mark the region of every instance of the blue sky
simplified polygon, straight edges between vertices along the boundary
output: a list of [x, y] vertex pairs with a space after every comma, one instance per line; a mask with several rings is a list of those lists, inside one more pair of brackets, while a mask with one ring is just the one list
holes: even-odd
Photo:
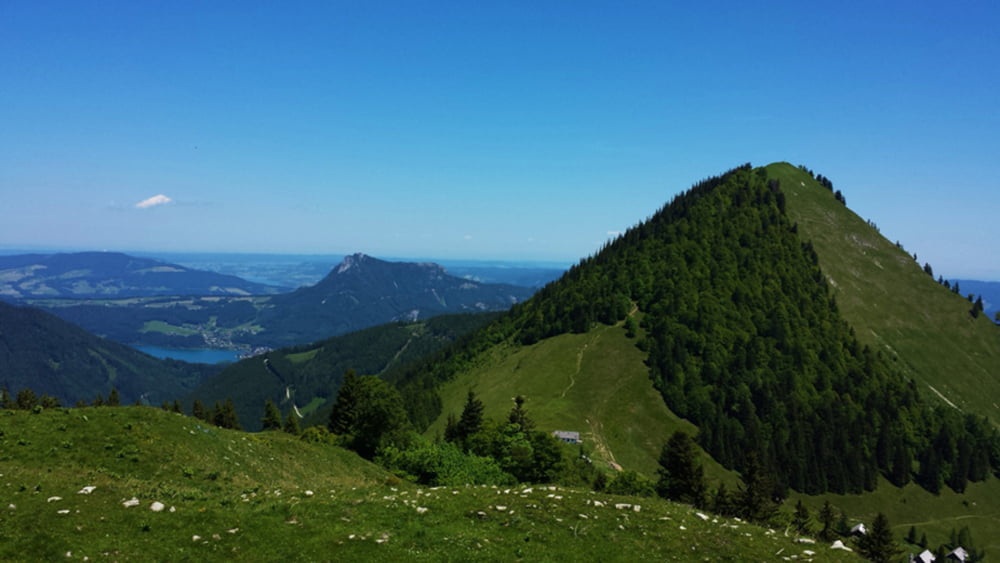
[[378, 256], [574, 261], [595, 251], [608, 236], [646, 218], [681, 189], [746, 161], [758, 165], [781, 160], [806, 165], [832, 179], [852, 208], [948, 278], [1000, 279], [1000, 173], [1000, 37], [995, 28], [1000, 11], [993, 3], [845, 2], [811, 6], [807, 3], [535, 2], [56, 2], [7, 0], [0, 7], [0, 246], [35, 248], [303, 253], [367, 253]]

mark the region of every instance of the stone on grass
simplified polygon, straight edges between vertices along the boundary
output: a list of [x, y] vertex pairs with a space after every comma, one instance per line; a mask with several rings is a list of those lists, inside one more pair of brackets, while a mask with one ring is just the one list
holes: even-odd
[[123, 502], [123, 506], [127, 508], [137, 506], [141, 503], [140, 502], [135, 496], [131, 499]]
[[165, 505], [158, 501], [154, 501], [150, 506], [150, 510], [154, 512], [161, 512], [165, 509]]
[[52, 496], [47, 499], [47, 503], [48, 501], [49, 503], [58, 501], [62, 500], [62, 497], [56, 496]]
[[78, 490], [78, 494], [90, 494], [97, 488], [94, 486], [84, 486], [79, 492]]

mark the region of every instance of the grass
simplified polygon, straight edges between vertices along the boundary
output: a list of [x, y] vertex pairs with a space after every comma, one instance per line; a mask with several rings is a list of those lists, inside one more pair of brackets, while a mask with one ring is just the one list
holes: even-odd
[[[513, 406], [512, 398], [521, 394], [527, 398], [526, 409], [538, 429], [551, 432], [556, 430], [579, 431], [591, 458], [607, 463], [612, 462], [652, 477], [658, 467], [658, 457], [663, 445], [674, 431], [682, 429], [694, 435], [696, 427], [679, 418], [666, 407], [660, 394], [653, 386], [644, 363], [645, 353], [636, 348], [636, 340], [627, 338], [622, 326], [599, 326], [585, 334], [564, 334], [526, 347], [494, 350], [494, 356], [477, 369], [467, 371], [441, 388], [443, 414], [428, 430], [429, 437], [442, 433], [448, 413], [460, 414], [470, 388], [484, 401], [486, 418], [503, 420]], [[702, 457], [710, 479], [727, 481], [727, 486], [733, 485], [737, 479], [707, 456]]]
[[821, 186], [806, 173], [786, 163], [768, 165], [768, 176], [779, 179], [786, 195], [788, 214], [798, 225], [801, 238], [812, 242], [819, 256], [822, 269], [831, 281], [841, 312], [854, 328], [859, 340], [892, 358], [905, 374], [920, 383], [922, 395], [928, 400], [939, 402], [945, 399], [964, 411], [987, 416], [996, 424], [1000, 423], [1000, 329], [984, 315], [975, 320], [969, 313], [971, 303], [935, 282], [909, 253], [887, 240], [864, 220], [835, 200], [832, 193]]
[[[69, 559], [251, 561], [375, 560], [570, 560], [599, 561], [672, 560], [760, 561], [815, 551], [814, 561], [853, 561], [854, 555], [820, 546], [794, 543], [792, 537], [733, 520], [699, 516], [691, 507], [653, 499], [634, 499], [565, 488], [521, 486], [509, 489], [474, 487], [423, 489], [399, 481], [349, 452], [332, 446], [306, 443], [282, 433], [249, 434], [208, 427], [194, 419], [146, 407], [107, 407], [26, 412], [0, 412], [0, 536], [0, 559], [14, 561]], [[162, 503], [163, 511], [151, 511], [154, 502]], [[137, 506], [125, 506], [134, 497]]]

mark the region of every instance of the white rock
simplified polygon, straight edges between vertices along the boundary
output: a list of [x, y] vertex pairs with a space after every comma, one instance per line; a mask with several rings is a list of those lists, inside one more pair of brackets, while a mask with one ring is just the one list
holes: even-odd
[[831, 546], [831, 549], [838, 549], [848, 551], [853, 551], [852, 549], [844, 545], [844, 543], [840, 540], [835, 540]]
[[160, 502], [156, 501], [150, 505], [150, 510], [154, 512], [160, 512], [164, 510], [165, 509], [165, 505]]
[[704, 521], [710, 520], [708, 519], [710, 518], [706, 515], [702, 513], [698, 512], [696, 512], [695, 515]]
[[495, 508], [498, 511], [505, 511], [507, 510], [507, 506], [496, 505]]
[[172, 513], [176, 512], [176, 508], [173, 506], [172, 505], [169, 509], [169, 512]]
[[10, 510], [14, 510], [16, 509], [16, 505], [12, 503], [8, 505], [8, 509]]
[[416, 508], [416, 512], [419, 514], [423, 514], [427, 512], [429, 508], [425, 507], [419, 506], [417, 507]]
[[814, 539], [810, 538], [806, 538], [802, 537], [804, 538], [799, 538], [795, 539], [796, 543], [807, 544], [814, 544], [816, 543]]
[[137, 498], [133, 497], [132, 499], [122, 502], [123, 506], [127, 508], [137, 506], [141, 503], [140, 502]]
[[315, 493], [311, 490], [306, 490], [304, 494], [308, 497], [312, 497], [314, 494]]
[[685, 526], [681, 525], [679, 527], [680, 530], [686, 530], [687, 528]]
[[807, 556], [811, 556], [815, 555], [815, 552], [811, 550], [805, 550], [804, 549], [803, 554]]
[[90, 494], [97, 488], [94, 486], [84, 486], [79, 492], [78, 490], [78, 494]]
[[49, 502], [49, 503], [58, 501], [62, 500], [62, 497], [54, 496], [47, 498], [47, 502]]
[[193, 535], [192, 537], [192, 541], [196, 542], [202, 539], [201, 536], [197, 535]]
[[632, 505], [631, 504], [623, 503], [617, 503], [616, 505], [615, 503], [615, 508], [620, 510], [624, 509], [628, 509], [632, 507]]
[[62, 510], [57, 511], [58, 514], [69, 514], [70, 512], [70, 510], [66, 509]]
[[235, 528], [227, 530], [227, 533], [231, 534], [235, 534], [239, 532], [239, 528]]
[[641, 511], [641, 506], [639, 505], [634, 505], [633, 507], [633, 511], [637, 513]]

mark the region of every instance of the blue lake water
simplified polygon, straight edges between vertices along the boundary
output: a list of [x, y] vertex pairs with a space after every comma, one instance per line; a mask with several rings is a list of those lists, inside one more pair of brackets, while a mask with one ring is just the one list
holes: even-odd
[[193, 363], [213, 364], [224, 362], [234, 362], [238, 361], [238, 351], [226, 350], [202, 349], [178, 349], [150, 346], [140, 346], [136, 349], [158, 358], [167, 358], [180, 360]]

